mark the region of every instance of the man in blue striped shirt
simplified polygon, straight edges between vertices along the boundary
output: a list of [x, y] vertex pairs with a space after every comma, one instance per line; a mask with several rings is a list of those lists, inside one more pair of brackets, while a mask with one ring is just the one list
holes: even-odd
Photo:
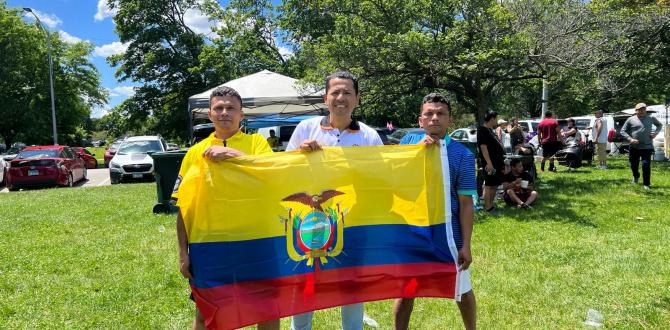
[[[463, 145], [456, 141], [451, 140], [447, 133], [447, 128], [451, 121], [451, 107], [449, 101], [442, 94], [432, 93], [425, 96], [422, 103], [420, 116], [418, 117], [419, 125], [425, 130], [425, 134], [409, 134], [402, 139], [400, 144], [414, 144], [423, 143], [429, 146], [440, 146], [440, 140], [444, 140], [447, 152], [451, 185], [450, 194], [453, 236], [458, 250], [458, 259], [459, 275], [456, 296], [461, 295], [461, 300], [457, 302], [466, 329], [476, 329], [476, 300], [471, 286], [469, 267], [472, 261], [470, 246], [473, 224], [473, 203], [472, 196], [477, 194], [476, 185], [474, 155]], [[403, 299], [396, 299], [394, 310], [394, 329], [407, 329], [414, 303], [414, 299]]]

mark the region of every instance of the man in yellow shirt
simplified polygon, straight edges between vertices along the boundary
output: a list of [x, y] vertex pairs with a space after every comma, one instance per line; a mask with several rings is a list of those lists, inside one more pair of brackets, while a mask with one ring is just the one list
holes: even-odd
[[279, 137], [277, 137], [274, 129], [272, 129], [269, 131], [270, 137], [267, 138], [267, 141], [271, 148], [273, 148], [273, 150], [277, 150], [274, 148], [278, 148], [281, 147], [281, 144], [279, 140]]
[[[175, 200], [179, 198], [178, 190], [183, 176], [198, 157], [204, 157], [216, 162], [244, 155], [255, 155], [273, 153], [264, 137], [258, 134], [248, 135], [240, 131], [240, 123], [244, 116], [242, 109], [242, 99], [238, 92], [231, 88], [223, 86], [215, 89], [210, 95], [210, 108], [208, 112], [208, 117], [214, 126], [215, 130], [211, 135], [190, 148], [183, 160], [172, 195]], [[189, 244], [182, 216], [179, 211], [176, 223], [179, 248], [180, 273], [186, 278], [192, 280], [193, 276], [190, 269], [190, 260], [188, 252]], [[192, 329], [206, 329], [202, 316], [197, 309]], [[279, 329], [279, 319], [258, 324], [258, 329]]]

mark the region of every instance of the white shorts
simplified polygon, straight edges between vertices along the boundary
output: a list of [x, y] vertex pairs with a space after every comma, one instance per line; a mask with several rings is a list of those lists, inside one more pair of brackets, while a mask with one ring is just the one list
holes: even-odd
[[458, 273], [457, 284], [457, 296], [459, 296], [468, 292], [472, 290], [472, 288], [470, 276], [470, 268], [467, 269]]

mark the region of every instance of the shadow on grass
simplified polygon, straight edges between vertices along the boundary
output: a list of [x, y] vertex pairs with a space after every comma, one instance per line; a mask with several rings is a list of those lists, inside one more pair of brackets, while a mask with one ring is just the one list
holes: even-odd
[[653, 304], [654, 307], [661, 309], [670, 310], [670, 297], [663, 297]]
[[[621, 185], [625, 184], [623, 179], [598, 179], [588, 175], [588, 168], [582, 172], [566, 172], [566, 176], [559, 172], [556, 176], [549, 178], [544, 178], [536, 189], [539, 193], [538, 200], [532, 205], [533, 209], [529, 211], [520, 210], [515, 207], [503, 207], [503, 216], [519, 221], [528, 222], [553, 221], [571, 223], [593, 228], [597, 227], [590, 217], [591, 212], [587, 211], [597, 208], [596, 203], [589, 199], [589, 195], [611, 185]], [[480, 221], [487, 216], [478, 216]], [[571, 174], [578, 174], [577, 178]]]

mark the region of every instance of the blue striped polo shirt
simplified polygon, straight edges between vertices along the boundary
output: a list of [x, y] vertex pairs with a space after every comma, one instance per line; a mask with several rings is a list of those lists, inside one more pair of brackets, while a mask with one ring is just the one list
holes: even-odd
[[[457, 141], [452, 141], [448, 134], [445, 139], [450, 176], [450, 196], [452, 216], [452, 225], [455, 242], [459, 250], [462, 246], [462, 238], [459, 213], [459, 205], [458, 196], [470, 196], [477, 195], [476, 185], [475, 162], [474, 155], [462, 144]], [[424, 138], [425, 134], [407, 134], [400, 142], [400, 144], [417, 144]]]

